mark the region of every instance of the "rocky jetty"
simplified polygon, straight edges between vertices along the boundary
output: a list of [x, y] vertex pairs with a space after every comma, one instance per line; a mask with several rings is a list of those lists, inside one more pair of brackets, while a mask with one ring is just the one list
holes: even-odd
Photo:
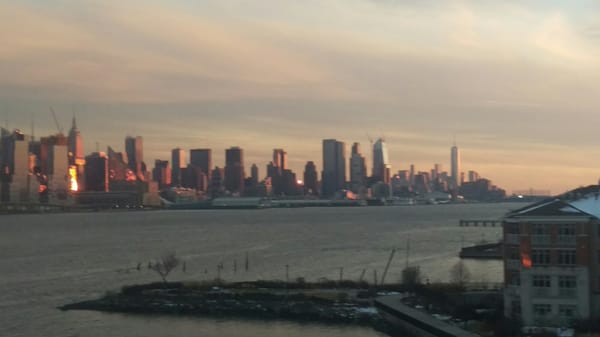
[[190, 315], [221, 317], [265, 319], [280, 319], [341, 324], [369, 325], [379, 330], [386, 330], [386, 324], [373, 305], [374, 293], [361, 287], [348, 288], [322, 287], [312, 284], [290, 284], [274, 282], [250, 282], [233, 284], [197, 283], [161, 283], [124, 287], [121, 292], [108, 294], [98, 299], [65, 305], [61, 310], [92, 310], [109, 312]]

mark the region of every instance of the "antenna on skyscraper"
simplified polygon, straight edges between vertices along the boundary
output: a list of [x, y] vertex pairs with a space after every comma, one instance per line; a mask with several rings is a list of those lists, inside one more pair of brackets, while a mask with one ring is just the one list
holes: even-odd
[[35, 131], [34, 116], [34, 112], [32, 112], [31, 115], [31, 140], [34, 141], [35, 139]]

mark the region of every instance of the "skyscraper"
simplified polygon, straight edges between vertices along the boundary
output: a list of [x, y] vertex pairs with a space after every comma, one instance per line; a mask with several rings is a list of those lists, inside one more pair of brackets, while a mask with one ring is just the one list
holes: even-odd
[[316, 166], [313, 161], [306, 162], [304, 173], [304, 191], [305, 195], [319, 195], [318, 182], [318, 175], [317, 171]]
[[352, 147], [352, 152], [350, 160], [350, 188], [354, 194], [363, 195], [366, 193], [366, 182], [367, 174], [366, 163], [365, 158], [361, 155], [360, 151], [360, 147], [359, 143], [354, 143]]
[[[206, 178], [209, 183], [211, 180], [212, 158], [212, 153], [211, 149], [191, 149], [190, 152], [190, 165], [202, 171], [206, 177]], [[206, 184], [206, 189], [208, 189], [208, 184]]]
[[391, 166], [389, 161], [389, 157], [386, 145], [384, 140], [380, 138], [374, 143], [373, 148], [373, 170], [372, 174], [374, 182], [380, 181], [386, 184], [390, 184], [391, 180]]
[[69, 133], [68, 138], [68, 148], [69, 164], [71, 167], [69, 168], [70, 172], [74, 172], [76, 176], [70, 178], [76, 182], [76, 184], [72, 184], [72, 190], [79, 189], [79, 185], [83, 187], [84, 183], [85, 162], [83, 150], [83, 146], [81, 134], [77, 127], [76, 119], [74, 115], [72, 121], [72, 126]]
[[214, 197], [219, 197], [223, 192], [224, 186], [223, 188], [224, 178], [224, 171], [222, 168], [216, 167], [211, 171], [210, 191], [211, 197], [216, 198]]
[[345, 188], [346, 180], [345, 143], [333, 139], [323, 140], [323, 160], [322, 183], [322, 196], [329, 198], [334, 197], [337, 192]]
[[138, 180], [145, 180], [143, 169], [143, 140], [141, 136], [133, 137], [128, 136], [125, 140], [125, 147], [128, 161], [128, 165], [131, 171], [133, 171]]
[[85, 172], [86, 191], [96, 191], [109, 192], [109, 162], [108, 157], [105, 153], [101, 152], [96, 152], [86, 157]]
[[238, 147], [232, 147], [227, 149], [225, 155], [226, 159], [225, 174], [225, 189], [234, 194], [243, 194], [244, 190], [244, 185], [245, 175], [243, 157], [243, 150]]
[[186, 167], [185, 160], [185, 154], [183, 150], [178, 148], [172, 150], [172, 166], [171, 173], [172, 175], [171, 182], [173, 186], [182, 186], [182, 169]]
[[[115, 152], [110, 146], [107, 148], [107, 152], [109, 164], [109, 183], [111, 184], [119, 182], [132, 182], [136, 180], [136, 178], [132, 170], [130, 170], [127, 164], [126, 158], [122, 152]], [[113, 188], [108, 188], [111, 190]]]
[[442, 165], [437, 163], [433, 165], [434, 166], [432, 178], [434, 179], [438, 179], [442, 171]]
[[50, 202], [55, 202], [67, 199], [67, 194], [70, 190], [68, 155], [68, 145], [53, 145], [49, 147], [47, 164], [48, 170], [48, 182], [47, 186], [49, 192]]
[[455, 144], [451, 149], [451, 184], [452, 184], [451, 188], [455, 189], [461, 186], [461, 166], [460, 151]]
[[257, 165], [255, 164], [253, 164], [251, 168], [251, 179], [253, 184], [257, 185], [259, 182], [259, 169]]
[[49, 162], [48, 159], [51, 146], [58, 145], [68, 147], [68, 139], [61, 133], [60, 133], [46, 137], [42, 137], [40, 140], [40, 169], [41, 173], [47, 175], [51, 174], [51, 168], [47, 166]]
[[171, 185], [171, 170], [169, 166], [169, 161], [155, 160], [155, 166], [152, 173], [153, 181], [158, 183], [160, 190]]
[[199, 192], [205, 192], [209, 190], [208, 183], [208, 175], [203, 172], [199, 167], [194, 166], [190, 164], [185, 168], [182, 169], [182, 179], [181, 186], [187, 188], [193, 189]]
[[16, 129], [12, 134], [5, 133], [1, 140], [1, 144], [2, 151], [0, 155], [2, 183], [2, 201], [7, 202], [32, 202], [37, 201], [35, 194], [37, 190], [32, 170], [33, 170], [31, 159], [29, 155], [29, 142], [30, 138]]
[[68, 140], [69, 162], [70, 165], [78, 165], [78, 159], [81, 164], [81, 160], [84, 159], [84, 156], [82, 138], [81, 134], [77, 127], [76, 119], [74, 115], [72, 121], [72, 126], [69, 133]]
[[282, 171], [288, 169], [287, 164], [287, 152], [286, 152], [282, 149], [274, 149], [273, 152], [273, 165], [278, 168]]
[[267, 166], [267, 176], [271, 178], [272, 190], [275, 195], [279, 195], [286, 194], [286, 188], [284, 180], [284, 173], [287, 169], [287, 153], [282, 149], [273, 149], [273, 159]]

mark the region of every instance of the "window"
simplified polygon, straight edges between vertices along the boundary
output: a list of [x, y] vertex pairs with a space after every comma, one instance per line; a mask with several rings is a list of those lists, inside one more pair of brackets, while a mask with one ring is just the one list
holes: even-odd
[[546, 265], [550, 264], [550, 251], [548, 250], [534, 250], [536, 249], [532, 250], [532, 265], [535, 266]]
[[575, 245], [576, 243], [576, 229], [575, 225], [571, 224], [569, 225], [559, 225], [558, 232], [558, 243], [564, 245]]
[[[507, 258], [513, 260], [520, 260], [521, 258], [520, 252], [518, 247], [507, 247]], [[599, 253], [600, 255], [600, 250]]]
[[536, 297], [545, 297], [550, 296], [551, 288], [551, 279], [549, 275], [533, 275], [532, 283], [533, 289], [533, 296]]
[[520, 285], [520, 272], [516, 271], [510, 271], [508, 275], [508, 281], [509, 285], [518, 286]]
[[561, 265], [575, 265], [576, 263], [576, 251], [574, 250], [559, 250], [557, 251], [558, 255], [558, 264]]
[[560, 296], [569, 297], [574, 297], [576, 294], [576, 289], [577, 281], [575, 276], [559, 276], [558, 282], [559, 288], [559, 294]]
[[547, 288], [551, 287], [551, 279], [549, 275], [534, 275], [533, 278], [533, 287], [543, 288]]
[[547, 225], [539, 224], [534, 224], [532, 230], [533, 231], [532, 234], [535, 235], [545, 235], [549, 234], [549, 230]]
[[559, 315], [565, 318], [575, 318], [577, 315], [577, 307], [574, 305], [559, 305]]
[[552, 308], [550, 304], [534, 304], [533, 307], [533, 311], [535, 316], [546, 316], [550, 314]]
[[568, 225], [559, 225], [558, 231], [558, 235], [561, 236], [575, 236], [576, 234], [575, 229], [575, 225], [571, 224], [566, 224]]
[[549, 226], [548, 225], [538, 224], [534, 224], [532, 227], [532, 237], [531, 235], [532, 244], [537, 245], [546, 245], [550, 244]]
[[519, 228], [519, 224], [505, 224], [504, 227], [507, 234], [520, 234]]
[[576, 277], [574, 276], [559, 276], [559, 288], [576, 288]]
[[511, 310], [513, 317], [520, 317], [521, 315], [521, 302], [519, 301], [512, 301], [511, 306]]

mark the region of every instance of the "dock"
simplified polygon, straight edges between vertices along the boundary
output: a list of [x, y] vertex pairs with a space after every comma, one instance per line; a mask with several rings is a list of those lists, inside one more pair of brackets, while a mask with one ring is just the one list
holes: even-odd
[[406, 305], [401, 302], [403, 295], [394, 295], [376, 298], [375, 305], [380, 313], [391, 323], [398, 332], [411, 337], [479, 337], [479, 335], [463, 330], [456, 326], [437, 319], [429, 314]]
[[502, 220], [486, 219], [462, 219], [460, 220], [459, 221], [459, 226], [462, 227], [492, 227], [501, 226], [503, 221]]

